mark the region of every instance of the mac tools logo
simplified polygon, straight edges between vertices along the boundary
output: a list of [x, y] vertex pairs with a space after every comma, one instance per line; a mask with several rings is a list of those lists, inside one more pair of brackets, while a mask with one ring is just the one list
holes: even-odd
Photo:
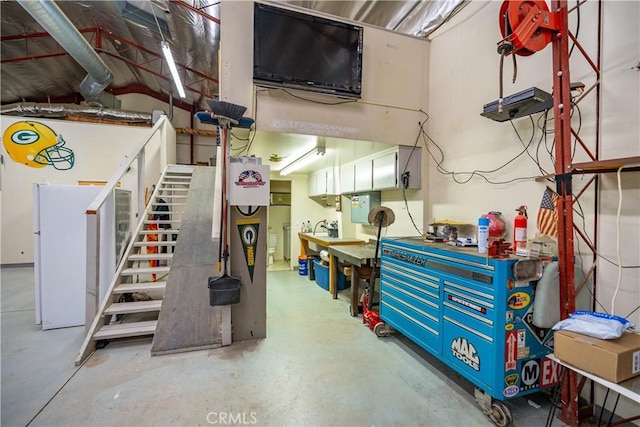
[[260, 187], [266, 184], [262, 179], [262, 177], [259, 172], [251, 170], [245, 170], [238, 176], [238, 180], [234, 182], [237, 186], [246, 187], [244, 188]]
[[478, 371], [480, 370], [480, 359], [475, 348], [472, 344], [468, 342], [466, 338], [459, 337], [452, 341], [451, 345], [451, 349], [452, 353], [455, 357], [475, 370]]

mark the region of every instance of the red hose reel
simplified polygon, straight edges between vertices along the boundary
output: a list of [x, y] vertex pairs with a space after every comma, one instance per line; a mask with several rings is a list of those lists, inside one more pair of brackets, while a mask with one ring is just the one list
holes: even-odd
[[501, 5], [499, 16], [499, 24], [503, 39], [498, 44], [498, 52], [505, 56], [511, 53], [523, 56], [529, 56], [536, 52], [541, 50], [552, 41], [553, 36], [560, 31], [560, 23], [559, 14], [550, 12], [546, 2], [542, 0], [507, 0]]

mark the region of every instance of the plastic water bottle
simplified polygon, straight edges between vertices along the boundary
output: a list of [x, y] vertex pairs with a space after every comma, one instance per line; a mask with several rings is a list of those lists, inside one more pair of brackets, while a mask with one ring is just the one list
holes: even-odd
[[486, 253], [487, 249], [489, 233], [489, 226], [490, 222], [489, 218], [485, 217], [480, 217], [478, 220], [478, 230], [477, 237], [478, 253]]

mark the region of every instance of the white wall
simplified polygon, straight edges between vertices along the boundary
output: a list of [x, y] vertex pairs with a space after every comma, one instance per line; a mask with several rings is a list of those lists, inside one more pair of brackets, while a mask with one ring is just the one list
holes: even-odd
[[[221, 6], [221, 20], [235, 25], [221, 25], [221, 58], [220, 95], [221, 99], [248, 107], [247, 115], [254, 117], [257, 129], [391, 143], [397, 145], [412, 145], [415, 138], [414, 126], [421, 118], [420, 110], [426, 104], [429, 44], [425, 41], [369, 27], [364, 28], [362, 99], [356, 102], [327, 105], [293, 98], [276, 89], [255, 88], [252, 83], [253, 39], [253, 1], [222, 1]], [[328, 103], [340, 103], [339, 99], [299, 91], [299, 94], [305, 98]]]
[[[182, 164], [191, 164], [191, 147], [193, 139], [193, 163], [200, 162], [209, 162], [210, 158], [215, 157], [216, 145], [216, 137], [194, 136], [179, 133], [176, 137], [177, 163]], [[121, 108], [124, 110], [136, 111], [150, 113], [154, 110], [159, 110], [164, 111], [169, 117], [171, 114], [168, 104], [146, 95], [134, 94], [118, 95], [118, 97], [121, 101]], [[211, 125], [199, 123], [200, 121], [192, 117], [191, 112], [178, 108], [174, 106], [171, 121], [174, 128], [190, 128], [201, 129], [211, 131], [216, 131], [216, 127]]]
[[[444, 152], [443, 167], [450, 171], [493, 170], [523, 151], [523, 147], [510, 123], [498, 123], [480, 116], [483, 105], [498, 98], [498, 57], [495, 44], [501, 37], [496, 23], [501, 2], [472, 2], [431, 38], [428, 133]], [[602, 99], [601, 159], [640, 155], [640, 103], [640, 74], [636, 68], [640, 46], [640, 33], [637, 28], [640, 2], [608, 1], [604, 3]], [[464, 184], [454, 183], [452, 176], [439, 173], [431, 159], [430, 171], [426, 179], [429, 196], [426, 218], [452, 218], [475, 223], [478, 216], [492, 210], [501, 211], [511, 228], [517, 206], [524, 204], [529, 207], [529, 236], [534, 235], [537, 210], [546, 184], [530, 179], [492, 186], [477, 176]], [[622, 176], [623, 204], [620, 220], [621, 229], [620, 250], [622, 266], [640, 265], [640, 182], [637, 171]], [[511, 83], [512, 66], [510, 57], [505, 62], [505, 96], [535, 85], [548, 92], [552, 91], [552, 50], [550, 46], [530, 57], [518, 57], [518, 73], [516, 85]], [[600, 254], [616, 263], [616, 243], [617, 181], [614, 174], [601, 177], [598, 245]], [[636, 308], [640, 300], [640, 270], [635, 267], [622, 270], [622, 281], [615, 304], [615, 313], [624, 316]], [[597, 2], [587, 2], [582, 6], [579, 39], [592, 58], [596, 58]], [[600, 258], [597, 271], [598, 301], [610, 312], [619, 269]], [[509, 181], [521, 177], [534, 177], [541, 174], [531, 158], [523, 156], [499, 172], [486, 175], [492, 181]], [[593, 93], [579, 104], [582, 115], [581, 137], [593, 150], [595, 138], [595, 102]], [[596, 80], [589, 66], [575, 48], [570, 63], [571, 81], [583, 81], [588, 87]], [[592, 239], [594, 190], [587, 190], [580, 200], [585, 213], [584, 225], [579, 216], [574, 214], [575, 223]], [[524, 117], [513, 122], [525, 143], [533, 136], [533, 147], [537, 146], [543, 132]], [[553, 172], [553, 163], [542, 144], [540, 160], [545, 170]], [[584, 186], [590, 176], [573, 176], [574, 195]], [[627, 401], [623, 408], [618, 408], [620, 415], [633, 413]], [[574, 162], [587, 161], [587, 157], [578, 149]], [[629, 317], [635, 324], [640, 324], [640, 310]], [[569, 28], [576, 29], [576, 14], [572, 13]], [[585, 243], [576, 244], [576, 251], [588, 252]], [[573, 118], [574, 129], [579, 125], [577, 110]], [[534, 158], [537, 151], [532, 147], [529, 151]], [[460, 174], [459, 179], [467, 179], [470, 175]], [[552, 140], [549, 134], [548, 145], [551, 149]], [[582, 262], [586, 264], [591, 258], [587, 256]]]
[[[80, 181], [105, 181], [109, 180], [123, 160], [149, 133], [150, 127], [133, 127], [74, 122], [61, 120], [51, 120], [0, 116], [2, 134], [14, 122], [25, 120], [40, 122], [48, 126], [58, 134], [62, 134], [66, 143], [65, 147], [70, 148], [74, 153], [75, 165], [70, 170], [57, 170], [51, 166], [36, 169], [15, 162], [11, 159], [3, 144], [2, 151], [4, 161], [0, 166], [2, 184], [1, 199], [1, 255], [0, 264], [33, 263], [32, 209], [33, 209], [32, 183], [76, 184]], [[124, 188], [132, 190], [132, 198], [134, 204], [137, 196], [136, 185], [137, 168], [135, 163], [122, 182]], [[146, 155], [147, 164], [157, 161], [159, 157], [159, 140], [155, 139]], [[156, 183], [159, 175], [147, 177], [147, 182]]]
[[[381, 237], [394, 237], [419, 236], [424, 233], [423, 226], [423, 191], [412, 189], [406, 190], [404, 196], [401, 189], [395, 190], [387, 190], [381, 191], [381, 205], [390, 208], [393, 212], [395, 216], [395, 222], [391, 225], [382, 229], [381, 233]], [[343, 223], [349, 223], [351, 232], [347, 235], [363, 240], [367, 242], [371, 239], [377, 239], [378, 228], [374, 226], [350, 223], [351, 213], [350, 199], [343, 196]], [[403, 201], [406, 197], [407, 202]]]
[[[221, 99], [249, 107], [247, 114], [255, 118], [257, 129], [287, 133], [306, 134], [403, 145], [413, 145], [419, 132], [418, 122], [425, 119], [420, 110], [426, 110], [429, 68], [429, 43], [422, 39], [413, 38], [366, 26], [364, 32], [362, 99], [356, 102], [340, 103], [339, 99], [303, 92], [298, 93], [305, 98], [337, 105], [327, 105], [293, 98], [279, 90], [254, 87], [252, 82], [253, 38], [252, 28], [253, 16], [253, 2], [247, 1], [221, 2], [221, 20], [235, 24], [221, 27]], [[292, 262], [296, 262], [294, 255], [300, 252], [297, 235], [303, 221], [310, 221], [312, 226], [322, 219], [338, 220], [340, 235], [368, 240], [376, 234], [374, 227], [351, 224], [348, 200], [343, 197], [342, 212], [336, 212], [334, 205], [327, 207], [308, 199], [307, 176], [293, 175], [292, 180]], [[383, 192], [383, 203], [395, 210], [397, 221], [387, 232], [396, 235], [417, 235], [409, 220], [404, 201], [394, 192]], [[425, 198], [422, 191], [407, 191], [409, 206], [418, 228], [423, 228], [422, 212]]]

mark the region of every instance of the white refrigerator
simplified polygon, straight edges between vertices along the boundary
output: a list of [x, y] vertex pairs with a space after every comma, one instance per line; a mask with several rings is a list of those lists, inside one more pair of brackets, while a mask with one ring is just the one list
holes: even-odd
[[[86, 288], [86, 209], [102, 188], [97, 186], [34, 184], [34, 259], [36, 324], [41, 324], [43, 330], [85, 325]], [[116, 196], [114, 192], [107, 200], [100, 211], [100, 247], [101, 261], [99, 289], [101, 301], [115, 273], [117, 260], [116, 239], [130, 238], [130, 213], [124, 226], [116, 224]], [[122, 240], [117, 246], [120, 252], [123, 244]]]

